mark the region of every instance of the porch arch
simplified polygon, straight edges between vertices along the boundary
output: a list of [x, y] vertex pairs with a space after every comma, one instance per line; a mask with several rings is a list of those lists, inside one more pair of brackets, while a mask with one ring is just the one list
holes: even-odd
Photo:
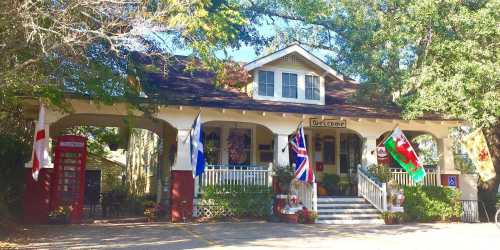
[[[139, 148], [130, 149], [130, 142], [125, 146], [129, 149], [125, 153], [127, 157], [124, 175], [125, 182], [135, 187], [129, 190], [130, 193], [134, 190], [140, 192], [141, 182], [145, 180], [149, 186], [150, 194], [156, 196], [156, 201], [164, 204], [168, 204], [170, 195], [168, 187], [169, 187], [170, 172], [176, 153], [175, 149], [177, 134], [177, 129], [172, 126], [167, 122], [159, 119], [136, 116], [132, 116], [130, 124], [133, 129], [142, 129], [139, 134], [135, 135], [130, 139], [139, 144], [144, 145]], [[51, 122], [49, 128], [49, 134], [52, 139], [63, 134], [66, 129], [79, 126], [110, 127], [121, 129], [127, 128], [128, 125], [125, 119], [130, 118], [130, 116], [122, 115], [83, 113], [64, 115]], [[141, 166], [145, 164], [148, 165], [148, 174], [145, 177]], [[154, 163], [155, 167], [149, 166], [149, 161]], [[151, 133], [145, 132], [144, 130], [150, 131]]]

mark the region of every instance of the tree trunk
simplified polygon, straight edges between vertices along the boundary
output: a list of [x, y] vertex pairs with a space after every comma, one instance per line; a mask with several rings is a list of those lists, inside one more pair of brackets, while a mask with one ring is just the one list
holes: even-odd
[[[483, 202], [486, 210], [489, 216], [491, 222], [496, 211], [496, 199], [499, 187], [500, 181], [500, 122], [497, 122], [496, 126], [488, 129], [483, 129], [486, 139], [491, 155], [494, 167], [495, 167], [496, 177], [492, 179], [487, 182], [480, 182], [478, 189], [478, 196], [479, 200]], [[480, 212], [484, 221], [486, 218], [483, 208], [482, 210], [480, 205]]]

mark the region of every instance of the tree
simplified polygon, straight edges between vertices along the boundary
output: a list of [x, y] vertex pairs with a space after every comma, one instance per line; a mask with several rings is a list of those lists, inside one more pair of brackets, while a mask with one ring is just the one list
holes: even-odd
[[[70, 108], [65, 102], [66, 94], [84, 95], [98, 102], [111, 103], [117, 101], [130, 103], [132, 108], [140, 109], [144, 106], [134, 105], [141, 91], [142, 85], [138, 76], [142, 68], [132, 58], [133, 52], [139, 52], [151, 56], [160, 57], [171, 63], [172, 52], [179, 48], [190, 50], [193, 57], [201, 58], [202, 66], [217, 71], [222, 68], [224, 61], [216, 57], [216, 52], [232, 47], [239, 47], [241, 41], [259, 43], [255, 30], [248, 26], [236, 2], [226, 1], [190, 0], [186, 1], [164, 0], [2, 0], [0, 4], [0, 103], [0, 142], [15, 142], [21, 146], [5, 148], [10, 150], [2, 151], [2, 155], [18, 155], [15, 161], [2, 161], [1, 170], [10, 168], [22, 171], [21, 163], [29, 159], [33, 132], [33, 122], [25, 116], [29, 112], [23, 102], [30, 98], [41, 99], [52, 107], [71, 112]], [[0, 194], [0, 203], [7, 204], [4, 195]], [[8, 174], [3, 176], [0, 182], [10, 178]], [[21, 186], [23, 182], [9, 183], [13, 185]], [[5, 188], [2, 192], [15, 189]], [[26, 151], [18, 152], [19, 147]]]
[[[288, 21], [289, 25], [281, 31], [280, 39], [300, 41], [314, 48], [329, 51], [329, 63], [343, 73], [360, 79], [362, 92], [367, 89], [377, 92], [384, 102], [394, 102], [402, 107], [404, 118], [413, 118], [420, 117], [427, 113], [438, 113], [447, 118], [460, 119], [476, 128], [482, 128], [487, 138], [490, 150], [493, 156], [497, 174], [495, 179], [481, 186], [490, 201], [495, 196], [500, 181], [500, 85], [498, 52], [500, 37], [498, 28], [500, 0], [455, 0], [435, 1], [431, 0], [411, 1], [390, 0], [382, 1], [274, 1], [274, 6], [267, 1], [256, 1], [251, 8], [256, 15], [265, 15]], [[495, 209], [490, 205], [490, 213]]]

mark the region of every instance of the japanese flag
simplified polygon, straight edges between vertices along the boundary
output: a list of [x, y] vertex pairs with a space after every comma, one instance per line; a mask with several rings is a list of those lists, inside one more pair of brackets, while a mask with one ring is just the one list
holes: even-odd
[[42, 102], [40, 107], [38, 123], [37, 123], [35, 132], [33, 148], [32, 163], [32, 176], [35, 181], [38, 181], [38, 176], [41, 168], [48, 167], [50, 164], [50, 158], [47, 146], [48, 145], [47, 141], [48, 139], [46, 135], [45, 120], [45, 108]]

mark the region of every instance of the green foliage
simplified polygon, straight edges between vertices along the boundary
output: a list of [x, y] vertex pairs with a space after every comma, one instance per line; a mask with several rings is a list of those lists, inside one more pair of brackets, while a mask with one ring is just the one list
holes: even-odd
[[369, 168], [368, 171], [371, 175], [375, 176], [380, 182], [385, 183], [389, 182], [391, 179], [391, 173], [389, 167], [388, 167], [384, 165], [377, 165]]
[[275, 166], [273, 170], [276, 177], [281, 190], [286, 193], [288, 192], [290, 185], [291, 182], [294, 177], [294, 171], [291, 166], [285, 166], [279, 167], [281, 166]]
[[8, 223], [5, 221], [21, 218], [23, 209], [22, 204], [22, 197], [20, 194], [24, 193], [25, 171], [24, 164], [30, 159], [31, 153], [31, 145], [12, 135], [0, 135], [0, 217], [0, 224]]
[[404, 188], [405, 201], [403, 205], [404, 207], [405, 213], [409, 220], [422, 222], [437, 221], [455, 221], [459, 219], [462, 212], [462, 208], [460, 200], [460, 191], [446, 187], [432, 186], [416, 186], [412, 187], [406, 186]]
[[266, 217], [270, 215], [272, 203], [272, 191], [270, 187], [264, 186], [223, 185], [205, 186], [202, 197], [207, 203], [212, 202], [214, 206], [221, 208], [227, 211], [231, 211], [236, 216], [247, 216]]
[[321, 181], [321, 185], [327, 190], [330, 195], [332, 195], [336, 193], [338, 189], [338, 185], [340, 181], [340, 176], [336, 174], [333, 174], [325, 173]]

